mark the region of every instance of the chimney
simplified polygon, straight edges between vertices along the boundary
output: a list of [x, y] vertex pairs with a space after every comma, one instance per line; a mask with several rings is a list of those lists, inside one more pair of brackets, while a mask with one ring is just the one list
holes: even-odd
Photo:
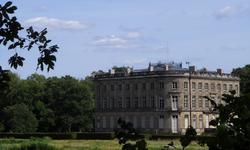
[[217, 72], [218, 74], [222, 75], [223, 74], [223, 70], [219, 68], [218, 67]]
[[126, 73], [129, 74], [130, 74], [130, 73], [132, 70], [132, 68], [128, 67], [126, 69]]
[[165, 69], [166, 71], [170, 69], [169, 68], [168, 64], [165, 64]]
[[194, 66], [189, 66], [189, 71], [194, 72], [196, 71], [196, 67]]
[[150, 72], [155, 70], [154, 69], [154, 68], [151, 64], [150, 62], [149, 67], [150, 68], [148, 68]]
[[110, 75], [111, 74], [115, 74], [115, 68], [114, 70], [113, 68], [109, 70]]

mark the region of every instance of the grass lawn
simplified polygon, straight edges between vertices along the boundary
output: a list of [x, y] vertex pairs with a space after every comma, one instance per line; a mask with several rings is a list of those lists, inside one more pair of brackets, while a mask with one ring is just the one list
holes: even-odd
[[[60, 149], [61, 150], [121, 150], [121, 146], [119, 145], [117, 140], [52, 140], [48, 143]], [[171, 141], [163, 140], [155, 141], [151, 141], [147, 140], [147, 143], [149, 150], [160, 150], [162, 149], [164, 145], [166, 145]], [[205, 150], [209, 149], [207, 147], [203, 147], [194, 142], [186, 149], [189, 150]], [[181, 146], [179, 141], [178, 140], [174, 140], [174, 145], [178, 148], [176, 149], [181, 150]]]

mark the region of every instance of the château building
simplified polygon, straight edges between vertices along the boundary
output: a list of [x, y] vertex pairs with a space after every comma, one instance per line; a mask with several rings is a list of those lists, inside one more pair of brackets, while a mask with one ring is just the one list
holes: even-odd
[[100, 72], [94, 75], [95, 89], [96, 98], [95, 99], [96, 108], [95, 113], [95, 131], [113, 131], [117, 126], [117, 121], [120, 117], [132, 123], [134, 127], [146, 131], [179, 133], [183, 133], [190, 123], [196, 130], [199, 133], [203, 132], [205, 128], [209, 128], [209, 121], [215, 118], [216, 113], [212, 111], [212, 107], [209, 101], [203, 96], [208, 96], [215, 100], [217, 103], [221, 103], [222, 95], [234, 89], [239, 96], [239, 83], [240, 79], [230, 74], [223, 73], [221, 68], [216, 71], [209, 71], [205, 68], [197, 70], [194, 66], [189, 66], [189, 68], [183, 68], [181, 63], [157, 63], [155, 64], [149, 64], [147, 69], [134, 70], [128, 67], [114, 68], [106, 72]]

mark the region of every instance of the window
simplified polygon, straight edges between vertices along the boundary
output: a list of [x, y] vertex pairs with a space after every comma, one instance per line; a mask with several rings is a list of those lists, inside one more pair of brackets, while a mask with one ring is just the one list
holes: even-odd
[[196, 96], [192, 96], [192, 108], [196, 108]]
[[184, 82], [184, 88], [187, 89], [188, 87], [188, 82]]
[[186, 115], [185, 115], [184, 119], [185, 117], [184, 122], [184, 128], [188, 128], [189, 124], [189, 117], [190, 116]]
[[199, 128], [201, 128], [202, 130], [203, 126], [203, 115], [201, 113], [199, 116]]
[[146, 83], [143, 83], [142, 85], [142, 89], [145, 90], [146, 90]]
[[202, 82], [198, 83], [198, 89], [201, 90], [202, 88], [202, 83], [200, 83]]
[[164, 89], [164, 82], [161, 82], [159, 83], [160, 89]]
[[142, 98], [142, 107], [145, 108], [146, 108], [146, 97], [144, 95]]
[[134, 84], [134, 90], [138, 90], [138, 84]]
[[107, 86], [105, 84], [103, 87], [103, 91], [106, 91], [107, 90]]
[[118, 86], [119, 91], [123, 90], [122, 89], [122, 85], [120, 83]]
[[154, 89], [154, 85], [153, 81], [150, 85], [150, 88], [153, 89]]
[[119, 97], [118, 104], [118, 108], [122, 108], [122, 97]]
[[195, 116], [194, 114], [192, 120], [193, 118], [193, 127], [194, 129], [197, 128], [197, 127], [196, 114]]
[[223, 84], [223, 90], [226, 91], [227, 91], [227, 85], [225, 84]]
[[177, 115], [173, 115], [172, 118], [172, 131], [173, 133], [177, 133], [178, 131], [178, 116]]
[[178, 104], [178, 96], [172, 96], [172, 110], [177, 110]]
[[160, 109], [164, 108], [164, 99], [161, 97], [159, 97], [159, 108], [162, 108]]
[[209, 115], [207, 113], [205, 116], [205, 128], [209, 128]]
[[110, 107], [112, 108], [116, 107], [115, 106], [114, 96], [113, 98], [112, 96], [111, 101]]
[[209, 108], [209, 101], [206, 97], [205, 102], [205, 107], [208, 108]]
[[217, 84], [217, 90], [220, 91], [221, 91], [221, 84]]
[[232, 91], [233, 89], [233, 85], [231, 84], [229, 84], [229, 91]]
[[130, 90], [130, 84], [126, 84], [126, 90]]
[[138, 102], [138, 97], [135, 97], [134, 106], [136, 108], [138, 108], [139, 100]]
[[107, 107], [107, 101], [106, 97], [103, 101], [103, 108], [106, 109]]
[[203, 97], [201, 96], [199, 96], [199, 108], [202, 108], [203, 106]]
[[235, 90], [237, 95], [238, 93], [238, 89], [239, 91], [238, 85], [235, 85]]
[[188, 96], [186, 95], [184, 95], [184, 108], [186, 108], [187, 110], [188, 106]]
[[196, 83], [194, 82], [192, 82], [192, 89], [196, 89]]
[[151, 96], [151, 108], [155, 108], [155, 103], [154, 96]]
[[177, 89], [177, 82], [172, 82], [172, 87], [173, 89]]
[[211, 90], [214, 91], [215, 91], [215, 83], [211, 83]]
[[111, 85], [110, 87], [111, 91], [114, 91], [114, 85]]
[[217, 98], [217, 103], [220, 104], [221, 104], [221, 97], [219, 95]]
[[130, 108], [131, 107], [130, 104], [131, 106], [130, 101], [130, 97], [127, 97], [126, 100], [126, 108]]
[[206, 90], [208, 90], [209, 89], [208, 84], [209, 83], [205, 83], [204, 88]]

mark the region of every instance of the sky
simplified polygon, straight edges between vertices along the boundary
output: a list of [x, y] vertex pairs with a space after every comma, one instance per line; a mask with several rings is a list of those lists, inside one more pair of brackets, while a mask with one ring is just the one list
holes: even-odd
[[[242, 67], [249, 63], [250, 49], [250, 0], [133, 0], [34, 0], [12, 0], [13, 4], [19, 7], [15, 14], [24, 27], [33, 26], [36, 30], [48, 29], [48, 38], [51, 39], [53, 44], [58, 44], [60, 48], [57, 54], [57, 60], [55, 69], [49, 72], [36, 70], [36, 62], [38, 55], [38, 50], [35, 48], [28, 52], [24, 50], [17, 50], [20, 54], [26, 58], [24, 65], [16, 70], [10, 68], [8, 64], [8, 59], [15, 51], [8, 51], [6, 47], [0, 46], [0, 63], [4, 69], [10, 69], [24, 78], [35, 72], [47, 76], [59, 76], [70, 75], [79, 78], [83, 78], [89, 75], [94, 71], [101, 70], [107, 71], [113, 66], [129, 66], [135, 69], [146, 68], [151, 61], [151, 63], [172, 61], [179, 62], [189, 62], [199, 68], [205, 67], [212, 71], [221, 68], [226, 72], [231, 72], [232, 68]], [[2, 3], [7, 0], [1, 0]]]

